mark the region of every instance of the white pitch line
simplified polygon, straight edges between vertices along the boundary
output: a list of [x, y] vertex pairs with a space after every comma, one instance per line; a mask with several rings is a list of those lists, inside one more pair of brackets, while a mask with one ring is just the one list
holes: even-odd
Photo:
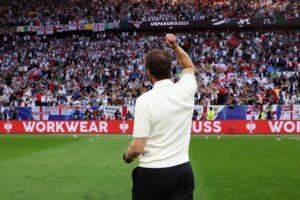
[[287, 137], [284, 139], [293, 140], [300, 141], [300, 137]]

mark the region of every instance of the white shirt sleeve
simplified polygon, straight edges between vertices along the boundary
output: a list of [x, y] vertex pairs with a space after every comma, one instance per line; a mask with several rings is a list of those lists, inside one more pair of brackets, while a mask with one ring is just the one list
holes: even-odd
[[178, 86], [181, 86], [187, 89], [192, 93], [195, 94], [197, 89], [197, 83], [194, 75], [190, 73], [184, 73], [184, 71], [181, 75], [181, 76], [180, 80], [176, 83]]
[[150, 133], [150, 113], [149, 108], [146, 103], [142, 98], [138, 98], [136, 103], [135, 110], [134, 128], [133, 132], [133, 136], [134, 138], [149, 137]]

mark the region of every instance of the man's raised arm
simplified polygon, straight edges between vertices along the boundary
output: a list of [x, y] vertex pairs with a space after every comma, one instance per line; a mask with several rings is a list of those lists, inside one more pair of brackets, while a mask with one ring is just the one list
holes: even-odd
[[182, 67], [184, 71], [182, 72], [187, 73], [195, 74], [195, 68], [193, 63], [191, 59], [187, 53], [177, 44], [176, 40], [176, 36], [173, 34], [167, 34], [165, 38], [165, 42], [167, 46], [173, 49], [176, 54], [181, 66]]

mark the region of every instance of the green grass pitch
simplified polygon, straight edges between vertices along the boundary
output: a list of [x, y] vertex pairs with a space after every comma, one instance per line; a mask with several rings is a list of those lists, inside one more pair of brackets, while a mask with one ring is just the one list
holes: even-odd
[[[0, 135], [0, 200], [131, 200], [131, 170], [136, 166], [137, 162], [131, 165], [124, 164], [121, 158], [132, 137], [117, 135], [101, 136], [91, 135], [80, 136], [76, 138], [71, 135]], [[194, 171], [196, 183], [194, 200], [300, 200], [300, 136], [292, 135], [264, 135], [259, 136], [253, 135], [220, 136], [192, 136], [190, 150], [190, 157]]]

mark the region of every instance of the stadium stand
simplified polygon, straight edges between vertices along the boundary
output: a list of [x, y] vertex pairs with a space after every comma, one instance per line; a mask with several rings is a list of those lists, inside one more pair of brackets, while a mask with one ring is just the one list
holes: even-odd
[[153, 21], [162, 20], [166, 21], [175, 20], [217, 19], [236, 18], [266, 18], [271, 17], [275, 18], [282, 17], [286, 18], [291, 17], [299, 17], [299, 4], [297, 0], [254, 0], [250, 1], [244, 0], [219, 0], [215, 1], [205, 0], [189, 0], [185, 1], [161, 0], [148, 1], [136, 0], [121, 1], [121, 0], [110, 1], [106, 0], [90, 0], [86, 1], [78, 0], [52, 0], [48, 1], [34, 0], [1, 0], [0, 13], [4, 13], [0, 18], [0, 24], [9, 26], [22, 25], [47, 25], [66, 24], [74, 22], [84, 22], [88, 23], [126, 20], [131, 22], [140, 21]]
[[[6, 42], [0, 50], [0, 67], [2, 75], [0, 89], [1, 105], [23, 106], [44, 105], [71, 105], [96, 106], [100, 104], [105, 105], [134, 105], [136, 98], [152, 87], [146, 76], [142, 58], [144, 53], [156, 47], [164, 48], [161, 44], [164, 34], [126, 33], [100, 33], [90, 36], [75, 35], [63, 37], [41, 38], [37, 36], [17, 36], [11, 40]], [[271, 31], [269, 32], [240, 32], [236, 33], [224, 32], [202, 32], [183, 34], [179, 35], [180, 44], [189, 52], [198, 69], [199, 91], [195, 97], [196, 104], [206, 105], [207, 104], [218, 105], [232, 104], [237, 105], [274, 103], [278, 104], [299, 103], [300, 99], [300, 77], [298, 72], [300, 68], [300, 32], [289, 32]], [[175, 82], [180, 72], [178, 63], [174, 62], [173, 78]]]
[[[210, 105], [264, 105], [269, 104], [288, 105], [300, 103], [300, 32], [292, 28], [285, 30], [276, 29], [257, 30], [242, 29], [233, 31], [225, 30], [227, 23], [226, 19], [240, 19], [232, 22], [238, 29], [245, 24], [271, 27], [284, 24], [280, 19], [298, 19], [300, 7], [298, 1], [277, 0], [259, 0], [249, 1], [223, 0], [211, 1], [205, 0], [173, 1], [167, 0], [145, 1], [138, 0], [120, 1], [92, 0], [88, 1], [74, 0], [53, 0], [49, 1], [29, 0], [0, 0], [1, 5], [0, 10], [4, 15], [0, 16], [0, 27], [11, 27], [18, 31], [0, 32], [0, 107], [51, 106], [118, 106], [123, 105], [134, 106], [137, 97], [153, 87], [148, 80], [145, 71], [142, 58], [145, 53], [154, 48], [166, 48], [161, 44], [165, 33], [157, 32], [135, 31], [110, 30], [103, 27], [108, 25], [113, 30], [115, 23], [119, 25], [122, 21], [133, 22], [195, 20], [205, 20], [210, 23], [210, 27], [222, 24], [223, 29], [216, 31], [203, 31], [191, 30], [178, 33], [179, 44], [189, 53], [197, 68], [198, 91], [195, 97], [195, 104], [206, 107]], [[173, 62], [173, 80], [177, 82], [180, 72], [179, 63]], [[62, 31], [58, 31], [58, 26], [50, 26], [51, 30], [47, 32], [47, 25], [63, 25]], [[83, 32], [85, 24], [95, 33]], [[291, 26], [299, 21], [290, 20]], [[255, 19], [253, 21], [242, 21], [247, 18]], [[95, 23], [103, 23], [100, 28]], [[82, 24], [81, 28], [72, 26]]]

